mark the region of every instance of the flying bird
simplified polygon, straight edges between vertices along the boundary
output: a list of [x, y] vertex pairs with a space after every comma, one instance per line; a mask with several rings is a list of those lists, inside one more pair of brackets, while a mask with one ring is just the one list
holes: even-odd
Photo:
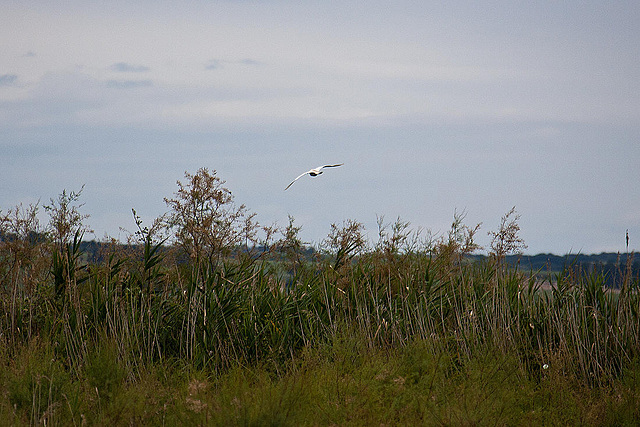
[[323, 173], [322, 169], [325, 168], [338, 167], [343, 165], [343, 163], [339, 164], [327, 165], [317, 167], [301, 174], [290, 183], [285, 189], [285, 191], [295, 182], [302, 177], [307, 174], [313, 177], [317, 176]]

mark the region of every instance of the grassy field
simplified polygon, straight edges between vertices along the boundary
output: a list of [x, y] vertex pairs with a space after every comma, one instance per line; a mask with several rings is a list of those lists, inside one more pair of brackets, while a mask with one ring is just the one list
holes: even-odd
[[0, 422], [9, 425], [180, 425], [184, 424], [239, 425], [637, 425], [640, 420], [640, 302], [638, 277], [622, 274], [617, 293], [604, 288], [606, 277], [594, 270], [587, 274], [568, 265], [542, 292], [534, 273], [508, 268], [503, 257], [523, 249], [514, 209], [504, 216], [483, 262], [471, 262], [464, 256], [478, 249], [473, 238], [478, 228], [465, 225], [461, 216], [455, 217], [449, 234], [425, 242], [401, 220], [388, 224], [380, 220], [379, 240], [373, 244], [364, 241], [362, 225], [352, 219], [332, 226], [318, 256], [307, 257], [293, 219], [282, 229], [260, 227], [243, 205], [238, 206], [214, 174], [202, 169], [182, 182], [174, 198], [166, 200], [170, 212], [146, 228], [134, 214], [139, 228], [129, 244], [103, 242], [101, 256], [90, 260], [79, 250], [86, 217], [79, 212], [79, 193], [65, 193], [45, 207], [51, 222], [41, 229], [34, 206], [13, 208], [1, 215], [0, 273]]

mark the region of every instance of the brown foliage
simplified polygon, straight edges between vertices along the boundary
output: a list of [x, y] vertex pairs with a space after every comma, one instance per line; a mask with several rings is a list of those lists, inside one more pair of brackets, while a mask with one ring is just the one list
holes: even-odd
[[210, 172], [205, 168], [201, 168], [193, 175], [185, 171], [186, 184], [177, 180], [178, 189], [173, 198], [165, 198], [165, 202], [171, 210], [168, 217], [167, 226], [174, 231], [177, 241], [193, 260], [206, 260], [216, 262], [238, 245], [256, 241], [257, 225], [254, 221], [255, 214], [249, 213], [245, 205], [235, 206], [232, 193], [224, 186], [225, 181], [216, 176], [216, 171]]

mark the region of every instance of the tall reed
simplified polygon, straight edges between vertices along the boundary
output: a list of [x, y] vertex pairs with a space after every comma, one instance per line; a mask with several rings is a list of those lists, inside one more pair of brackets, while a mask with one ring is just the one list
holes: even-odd
[[[593, 387], [617, 379], [628, 365], [640, 356], [640, 336], [638, 278], [622, 276], [619, 290], [604, 288], [608, 278], [597, 271], [585, 272], [571, 265], [543, 283], [535, 273], [508, 266], [503, 261], [506, 252], [521, 248], [515, 222], [509, 220], [513, 210], [503, 219], [494, 251], [485, 261], [474, 261], [466, 256], [476, 248], [473, 237], [479, 227], [467, 227], [457, 216], [448, 235], [422, 244], [408, 224], [399, 220], [387, 229], [381, 221], [380, 242], [369, 248], [362, 239], [362, 227], [352, 220], [333, 227], [322, 256], [306, 257], [292, 220], [269, 250], [239, 244], [235, 233], [234, 247], [202, 256], [213, 248], [204, 245], [195, 248], [169, 242], [139, 225], [139, 238], [133, 245], [103, 244], [108, 252], [92, 262], [81, 251], [82, 226], [72, 221], [72, 238], [40, 234], [32, 210], [15, 209], [2, 216], [2, 239], [0, 246], [0, 343], [6, 355], [18, 355], [35, 340], [44, 344], [68, 373], [81, 378], [95, 359], [96, 350], [111, 342], [124, 378], [134, 382], [148, 366], [175, 360], [187, 365], [216, 372], [240, 365], [266, 363], [279, 370], [306, 348], [333, 341], [347, 328], [371, 348], [405, 347], [419, 340], [450, 355], [461, 363], [487, 351], [497, 351], [519, 362], [519, 368], [532, 378], [540, 378], [543, 368], [574, 375]], [[33, 397], [41, 403], [43, 388], [35, 382], [29, 386]], [[40, 419], [49, 406], [37, 403], [33, 419]]]

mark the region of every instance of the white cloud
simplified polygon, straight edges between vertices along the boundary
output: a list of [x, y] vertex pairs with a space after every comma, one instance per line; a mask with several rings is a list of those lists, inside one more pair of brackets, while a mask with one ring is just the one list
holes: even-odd
[[109, 67], [112, 71], [128, 73], [135, 73], [146, 72], [150, 70], [150, 68], [142, 65], [136, 65], [123, 62], [119, 62], [114, 64]]
[[209, 70], [213, 70], [220, 69], [222, 66], [222, 64], [220, 60], [217, 60], [213, 59], [215, 60], [211, 60], [205, 65], [205, 69]]
[[[308, 236], [317, 236], [344, 215], [375, 223], [375, 214], [400, 215], [425, 228], [445, 229], [455, 208], [465, 208], [480, 221], [496, 222], [514, 203], [531, 228], [530, 250], [562, 250], [570, 247], [611, 245], [602, 233], [605, 222], [626, 228], [640, 227], [632, 213], [640, 203], [633, 191], [622, 191], [640, 160], [637, 124], [640, 120], [639, 6], [631, 2], [582, 2], [491, 4], [455, 0], [446, 4], [404, 1], [388, 2], [187, 2], [177, 9], [172, 2], [115, 2], [116, 6], [90, 1], [57, 5], [39, 2], [11, 3], [0, 17], [0, 125], [7, 153], [2, 166], [18, 172], [34, 167], [25, 159], [31, 151], [48, 186], [60, 184], [60, 169], [47, 169], [49, 163], [65, 163], [64, 176], [76, 187], [94, 173], [104, 200], [94, 206], [117, 206], [120, 188], [129, 179], [141, 185], [135, 174], [146, 174], [145, 189], [167, 180], [169, 187], [184, 172], [206, 164], [218, 168], [257, 213], [263, 208], [282, 221], [289, 212], [300, 218]], [[300, 167], [314, 167], [318, 159], [345, 162], [345, 181], [323, 180], [309, 193], [275, 194]], [[318, 210], [314, 200], [330, 192], [335, 203]], [[140, 188], [137, 194], [150, 199], [151, 193]], [[74, 165], [89, 165], [76, 174]], [[169, 194], [153, 194], [157, 202]], [[12, 186], [28, 191], [18, 180]], [[573, 241], [557, 242], [556, 235]], [[24, 159], [14, 165], [8, 158]]]
[[[395, 7], [384, 6], [362, 11], [353, 3], [341, 7], [287, 5], [287, 14], [276, 13], [283, 4], [219, 4], [174, 12], [161, 5], [148, 16], [122, 9], [120, 13], [94, 7], [60, 10], [53, 17], [52, 32], [46, 39], [30, 38], [38, 43], [30, 47], [43, 53], [39, 72], [69, 72], [79, 65], [81, 72], [114, 87], [153, 86], [158, 97], [171, 88], [188, 93], [220, 91], [244, 93], [248, 91], [282, 93], [282, 98], [245, 97], [230, 104], [196, 95], [193, 100], [194, 120], [200, 117], [207, 121], [211, 115], [235, 117], [313, 118], [320, 119], [410, 116], [414, 117], [485, 118], [513, 117], [521, 119], [584, 121], [616, 119], [631, 122], [639, 118], [639, 101], [630, 94], [639, 89], [637, 66], [624, 60], [624, 55], [608, 56], [608, 63], [593, 37], [575, 41], [563, 34], [568, 30], [544, 21], [533, 6], [513, 13], [524, 22], [519, 26], [498, 10], [481, 10], [455, 2], [451, 13], [436, 7], [401, 2]], [[105, 73], [104, 63], [110, 64], [105, 70], [127, 73], [146, 72], [146, 79], [116, 79]], [[24, 12], [22, 19], [38, 22], [53, 16], [46, 10]], [[65, 45], [66, 65], [50, 54]], [[188, 100], [179, 95], [181, 112], [189, 110]], [[526, 19], [532, 18], [549, 33], [544, 34]], [[166, 118], [173, 105], [159, 104]], [[504, 24], [506, 29], [492, 28], [496, 22]], [[290, 97], [292, 89], [305, 96]], [[203, 57], [215, 57], [203, 66]], [[563, 36], [553, 45], [554, 34]], [[456, 22], [455, 11], [465, 23]], [[39, 80], [30, 70], [32, 83]], [[587, 49], [591, 46], [599, 48], [596, 52]]]
[[4, 75], [0, 75], [0, 86], [8, 86], [13, 85], [16, 81], [18, 77], [17, 75], [13, 74], [2, 74]]
[[105, 83], [107, 87], [111, 88], [124, 89], [130, 89], [144, 87], [148, 87], [153, 86], [153, 82], [150, 80], [107, 80]]

